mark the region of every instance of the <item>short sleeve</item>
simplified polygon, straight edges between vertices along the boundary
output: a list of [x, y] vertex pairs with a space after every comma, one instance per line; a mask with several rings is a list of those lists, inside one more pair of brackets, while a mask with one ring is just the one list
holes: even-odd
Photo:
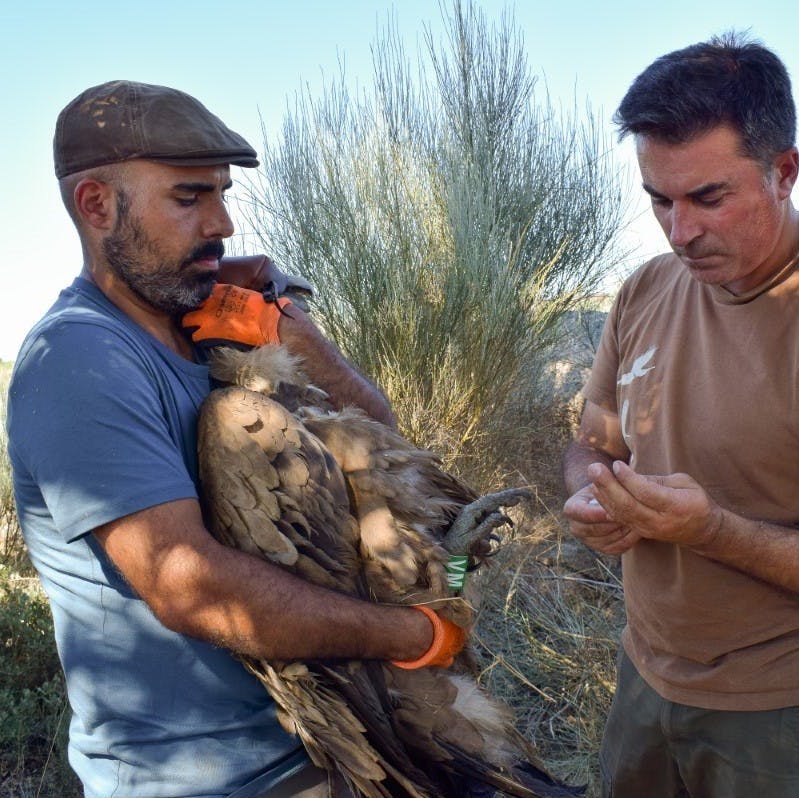
[[157, 376], [135, 343], [113, 327], [91, 322], [59, 322], [44, 330], [25, 351], [16, 366], [9, 394], [9, 438], [16, 490], [37, 490], [55, 525], [66, 540], [72, 540], [109, 521], [167, 501], [197, 496], [197, 491], [168, 420]]
[[594, 360], [589, 378], [582, 391], [582, 395], [585, 399], [613, 412], [618, 412], [616, 390], [620, 360], [619, 353], [618, 322], [623, 292], [619, 292], [606, 319], [599, 345]]

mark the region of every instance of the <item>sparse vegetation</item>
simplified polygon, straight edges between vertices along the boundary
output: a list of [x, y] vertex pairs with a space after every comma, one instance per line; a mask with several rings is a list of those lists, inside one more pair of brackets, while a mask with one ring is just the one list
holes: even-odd
[[15, 511], [5, 432], [6, 403], [10, 364], [0, 364], [0, 570], [0, 798], [57, 798], [78, 798], [78, 784], [66, 761], [66, 745], [69, 716], [62, 673], [54, 645], [52, 620], [47, 602], [26, 556]]
[[66, 761], [66, 749], [69, 714], [62, 675], [53, 639], [52, 621], [47, 601], [34, 577], [21, 577], [0, 565], [0, 704], [0, 795], [4, 798], [25, 798], [36, 795], [68, 798], [79, 795], [77, 782]]
[[588, 798], [599, 798], [598, 751], [605, 719], [613, 695], [618, 638], [624, 620], [623, 597], [617, 563], [594, 554], [567, 535], [558, 513], [563, 501], [559, 477], [560, 456], [570, 436], [576, 414], [573, 402], [553, 400], [535, 409], [536, 430], [531, 422], [519, 432], [524, 444], [505, 463], [537, 490], [534, 504], [514, 514], [515, 528], [482, 580], [482, 603], [476, 637], [483, 667], [483, 684], [515, 708], [520, 730], [537, 745], [543, 759], [552, 770], [572, 784], [589, 784]]
[[391, 28], [374, 45], [374, 89], [355, 98], [348, 90], [344, 75], [319, 98], [300, 96], [277, 142], [264, 141], [263, 167], [247, 188], [242, 210], [248, 230], [281, 265], [310, 279], [317, 286], [316, 318], [341, 349], [387, 391], [407, 436], [448, 456], [487, 446], [507, 398], [526, 387], [518, 378], [527, 363], [553, 339], [560, 316], [591, 294], [615, 264], [614, 241], [625, 208], [616, 170], [590, 113], [585, 123], [560, 111], [537, 90], [521, 40], [509, 16], [492, 28], [472, 3], [454, 2], [448, 21], [448, 40], [441, 45], [428, 31], [425, 48], [412, 63]]

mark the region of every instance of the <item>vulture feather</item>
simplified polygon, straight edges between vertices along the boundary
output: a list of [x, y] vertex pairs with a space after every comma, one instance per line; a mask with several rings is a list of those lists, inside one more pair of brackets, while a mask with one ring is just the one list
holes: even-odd
[[[338, 412], [325, 407], [325, 394], [304, 381], [297, 361], [281, 346], [267, 346], [244, 353], [227, 348], [214, 352], [211, 375], [224, 386], [213, 390], [200, 410], [199, 455], [204, 514], [210, 530], [222, 542], [261, 557], [313, 583], [366, 600], [399, 604], [426, 604], [465, 628], [473, 623], [473, 606], [449, 589], [447, 565], [451, 550], [480, 555], [493, 528], [506, 520], [499, 508], [519, 502], [525, 491], [510, 491], [483, 499], [443, 469], [434, 454], [416, 448], [397, 433], [352, 407]], [[261, 681], [275, 701], [283, 728], [300, 738], [313, 762], [331, 774], [331, 795], [359, 798], [460, 798], [501, 794], [523, 798], [558, 798], [582, 794], [550, 777], [537, 762], [531, 745], [515, 730], [510, 710], [479, 687], [473, 677], [468, 651], [462, 652], [451, 669], [429, 668], [408, 671], [380, 661], [336, 661], [280, 662], [241, 657], [246, 667]]]

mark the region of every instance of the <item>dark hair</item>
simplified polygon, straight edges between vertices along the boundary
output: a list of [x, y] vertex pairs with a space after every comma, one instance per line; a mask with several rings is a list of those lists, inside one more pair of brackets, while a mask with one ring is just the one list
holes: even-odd
[[779, 58], [758, 42], [749, 40], [745, 34], [732, 32], [667, 54], [655, 61], [636, 78], [627, 92], [614, 116], [620, 139], [629, 133], [646, 135], [670, 143], [685, 143], [719, 125], [728, 124], [740, 134], [745, 155], [764, 163], [770, 163], [774, 156], [791, 148], [795, 143], [796, 113], [788, 72]]

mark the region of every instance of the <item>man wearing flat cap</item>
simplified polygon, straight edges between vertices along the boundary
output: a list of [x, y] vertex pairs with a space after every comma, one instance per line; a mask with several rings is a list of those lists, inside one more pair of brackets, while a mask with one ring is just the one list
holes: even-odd
[[[28, 335], [17, 359], [9, 396], [9, 444], [17, 506], [28, 549], [51, 602], [57, 641], [72, 709], [69, 756], [89, 798], [241, 798], [326, 795], [326, 776], [311, 766], [298, 740], [280, 729], [272, 700], [231, 651], [266, 659], [325, 658], [415, 659], [431, 646], [432, 627], [422, 613], [358, 601], [314, 587], [250, 555], [219, 545], [204, 527], [198, 503], [196, 439], [197, 410], [209, 391], [209, 375], [180, 321], [184, 314], [215, 301], [224, 240], [234, 231], [224, 200], [231, 183], [229, 166], [257, 167], [256, 152], [193, 97], [166, 87], [118, 81], [88, 89], [65, 107], [58, 118], [54, 143], [55, 168], [66, 207], [77, 228], [83, 248], [83, 270]], [[357, 404], [378, 419], [391, 422], [391, 412], [381, 393], [352, 369], [295, 305], [288, 315], [267, 312], [261, 295], [246, 295], [264, 342], [278, 340], [304, 358], [312, 381], [328, 389], [337, 404]], [[225, 315], [222, 311], [213, 334], [225, 338]]]

